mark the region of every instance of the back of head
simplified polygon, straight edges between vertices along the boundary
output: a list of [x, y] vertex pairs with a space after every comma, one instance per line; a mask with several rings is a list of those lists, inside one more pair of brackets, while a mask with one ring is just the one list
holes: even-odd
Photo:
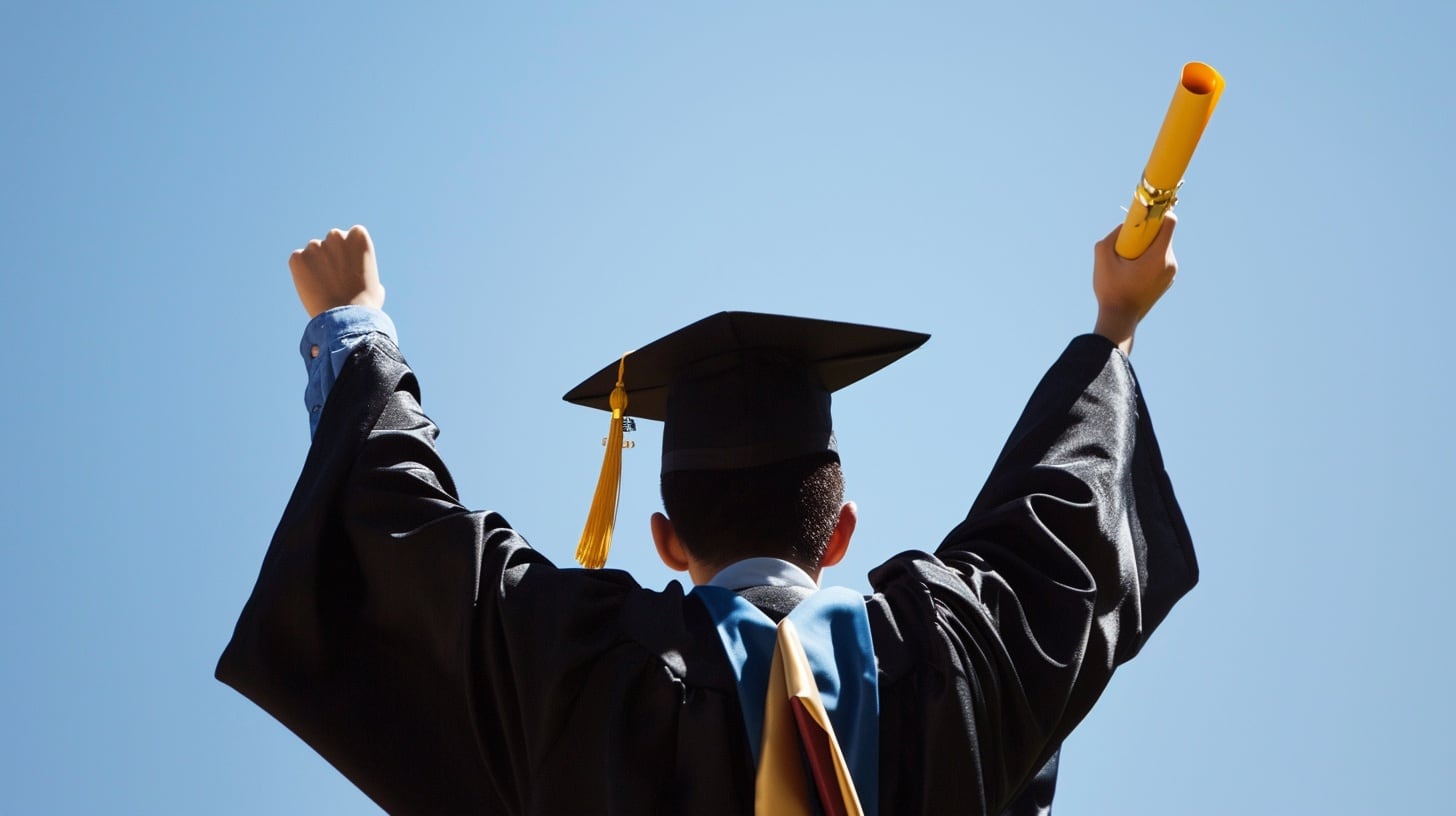
[[661, 490], [665, 510], [687, 550], [700, 562], [719, 568], [749, 557], [773, 557], [790, 561], [811, 572], [818, 569], [843, 504], [844, 483], [837, 454], [828, 451], [757, 467], [726, 470], [679, 470], [662, 473]]
[[747, 312], [720, 312], [682, 328], [619, 358], [566, 393], [565, 400], [613, 412], [607, 455], [577, 557], [586, 565], [601, 566], [610, 540], [620, 472], [621, 427], [626, 416], [663, 421], [662, 488], [665, 508], [681, 543], [698, 563], [721, 568], [747, 557], [768, 556], [792, 561], [812, 572], [820, 566], [840, 517], [844, 491], [831, 415], [831, 394], [876, 372], [924, 344], [928, 334], [809, 318]]

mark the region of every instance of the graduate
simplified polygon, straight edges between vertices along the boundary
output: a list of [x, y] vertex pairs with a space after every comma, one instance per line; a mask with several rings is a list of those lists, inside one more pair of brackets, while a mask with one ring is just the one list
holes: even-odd
[[853, 542], [895, 554], [870, 574], [871, 596], [832, 586], [824, 574], [852, 546], [857, 508], [845, 500], [830, 395], [915, 350], [927, 334], [808, 318], [736, 312], [714, 314], [608, 363], [565, 397], [612, 413], [608, 460], [578, 557], [597, 567], [610, 541], [621, 427], [633, 418], [663, 422], [662, 511], [650, 519], [657, 553], [692, 584], [649, 590], [618, 570], [562, 568], [533, 550], [500, 514], [466, 509], [434, 445], [437, 430], [421, 409], [416, 379], [397, 346], [367, 230], [335, 230], [294, 253], [289, 265], [309, 320], [301, 349], [308, 367], [313, 445], [216, 674], [300, 736], [386, 811], [401, 814], [989, 814], [1046, 812], [1060, 744], [1197, 578], [1196, 561], [1129, 358], [1137, 325], [1169, 287], [1175, 272], [1170, 215], [1147, 251], [1130, 261], [1114, 253], [1118, 229], [1096, 245], [1093, 280], [1098, 309], [1093, 333], [1075, 338], [1038, 385], [964, 520], [940, 541]]

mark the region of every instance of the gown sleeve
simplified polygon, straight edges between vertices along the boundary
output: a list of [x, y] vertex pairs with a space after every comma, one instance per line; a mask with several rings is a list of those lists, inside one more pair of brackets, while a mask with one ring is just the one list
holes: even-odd
[[[498, 813], [523, 811], [534, 757], [542, 757], [561, 728], [562, 707], [551, 702], [575, 697], [582, 672], [620, 637], [612, 622], [625, 594], [637, 586], [621, 572], [560, 571], [528, 546], [496, 513], [469, 511], [459, 503], [454, 483], [433, 445], [437, 430], [419, 408], [417, 383], [392, 341], [375, 336], [355, 350], [328, 399], [317, 436], [216, 675], [281, 721], [390, 813]], [[570, 604], [545, 603], [570, 597]]]
[[882, 744], [904, 744], [914, 748], [881, 754], [882, 800], [906, 811], [999, 813], [1028, 785], [1098, 698], [1117, 666], [1134, 656], [1174, 603], [1196, 583], [1198, 571], [1190, 537], [1169, 482], [1140, 390], [1126, 357], [1104, 338], [1088, 335], [1075, 339], [1037, 386], [965, 520], [949, 533], [934, 555], [914, 551], [897, 556], [872, 573], [871, 619], [882, 671]]

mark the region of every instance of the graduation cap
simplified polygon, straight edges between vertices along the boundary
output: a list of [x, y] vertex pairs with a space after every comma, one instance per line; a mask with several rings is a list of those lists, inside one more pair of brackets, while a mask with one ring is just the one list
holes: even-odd
[[807, 318], [747, 312], [720, 312], [687, 326], [622, 356], [565, 394], [565, 401], [612, 412], [605, 460], [576, 558], [587, 568], [602, 567], [610, 544], [619, 490], [623, 427], [630, 417], [664, 421], [662, 471], [739, 469], [767, 465], [816, 453], [837, 452], [830, 412], [830, 394], [887, 366], [922, 345], [930, 335], [902, 330]]

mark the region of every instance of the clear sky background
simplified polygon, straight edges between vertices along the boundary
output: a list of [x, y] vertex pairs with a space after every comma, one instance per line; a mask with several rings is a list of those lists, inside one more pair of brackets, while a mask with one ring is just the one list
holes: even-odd
[[[1451, 472], [1451, 262], [1452, 2], [1144, 4], [577, 3], [573, 4], [12, 3], [0, 8], [0, 333], [7, 351], [0, 492], [5, 567], [0, 579], [0, 811], [9, 814], [370, 814], [375, 807], [291, 734], [211, 676], [308, 448], [298, 306], [286, 266], [288, 252], [331, 227], [366, 223], [376, 239], [391, 312], [467, 504], [498, 510], [555, 561], [570, 560], [600, 464], [603, 415], [561, 403], [560, 394], [623, 351], [722, 308], [773, 310], [932, 332], [923, 350], [836, 397], [836, 420], [860, 531], [835, 581], [867, 590], [866, 570], [902, 548], [933, 548], [964, 513], [1032, 386], [1071, 337], [1092, 327], [1091, 245], [1119, 221], [1184, 61], [1201, 58], [1223, 71], [1229, 86], [1188, 174], [1180, 210], [1178, 283], [1141, 329], [1134, 357], [1202, 562], [1203, 578], [1066, 744], [1058, 814], [1432, 813], [1446, 796], [1453, 717]], [[673, 577], [651, 556], [646, 519], [656, 507], [657, 429], [646, 426], [626, 459], [615, 565], [658, 587]]]

